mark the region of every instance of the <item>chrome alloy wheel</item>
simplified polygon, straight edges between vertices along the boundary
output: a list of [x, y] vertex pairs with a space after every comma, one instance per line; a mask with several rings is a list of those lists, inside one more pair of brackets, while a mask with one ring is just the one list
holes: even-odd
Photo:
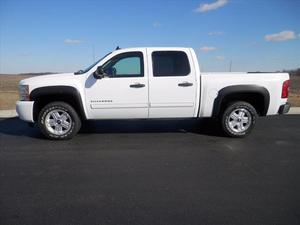
[[227, 120], [228, 125], [231, 130], [236, 133], [241, 133], [246, 131], [250, 126], [252, 121], [252, 117], [250, 112], [247, 109], [243, 108], [237, 108], [231, 112]]
[[55, 135], [63, 135], [70, 131], [72, 124], [73, 123], [70, 114], [65, 111], [60, 109], [56, 109], [51, 111], [46, 115], [45, 120], [46, 129], [51, 133]]

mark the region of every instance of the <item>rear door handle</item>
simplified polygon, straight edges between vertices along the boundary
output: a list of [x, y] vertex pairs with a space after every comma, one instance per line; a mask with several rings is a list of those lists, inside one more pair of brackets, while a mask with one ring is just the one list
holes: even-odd
[[133, 83], [135, 84], [131, 84], [130, 87], [131, 88], [140, 88], [145, 87], [145, 85], [140, 83]]
[[193, 86], [193, 83], [185, 82], [181, 83], [179, 83], [178, 86], [182, 87], [186, 87]]

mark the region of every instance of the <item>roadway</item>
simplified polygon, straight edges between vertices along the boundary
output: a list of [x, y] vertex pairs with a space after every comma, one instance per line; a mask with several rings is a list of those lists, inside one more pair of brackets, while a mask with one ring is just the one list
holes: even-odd
[[259, 225], [300, 224], [300, 115], [289, 115], [264, 118], [259, 119], [257, 125], [251, 135], [243, 139], [235, 139], [223, 137], [216, 124], [211, 120], [151, 121], [102, 121], [86, 123], [80, 134], [70, 141], [51, 141], [43, 139], [37, 128], [31, 128], [17, 118], [0, 119], [0, 225], [24, 224], [44, 224], [71, 225], [75, 224], [122, 225], [169, 225], [192, 225], [196, 224], [231, 225], [240, 224]]

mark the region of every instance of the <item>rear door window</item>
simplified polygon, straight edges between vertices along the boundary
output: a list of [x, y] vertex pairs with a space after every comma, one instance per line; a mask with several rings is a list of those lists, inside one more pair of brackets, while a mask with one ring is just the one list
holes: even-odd
[[153, 73], [154, 78], [155, 77], [170, 76], [185, 76], [189, 74], [190, 72], [190, 66], [188, 58], [185, 52], [179, 51], [156, 51], [152, 53]]

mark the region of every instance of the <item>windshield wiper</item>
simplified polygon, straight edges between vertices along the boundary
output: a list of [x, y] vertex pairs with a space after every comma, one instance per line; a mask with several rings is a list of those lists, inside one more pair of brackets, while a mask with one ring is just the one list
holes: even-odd
[[82, 70], [78, 70], [80, 71], [74, 72], [75, 75], [82, 74], [85, 72]]

